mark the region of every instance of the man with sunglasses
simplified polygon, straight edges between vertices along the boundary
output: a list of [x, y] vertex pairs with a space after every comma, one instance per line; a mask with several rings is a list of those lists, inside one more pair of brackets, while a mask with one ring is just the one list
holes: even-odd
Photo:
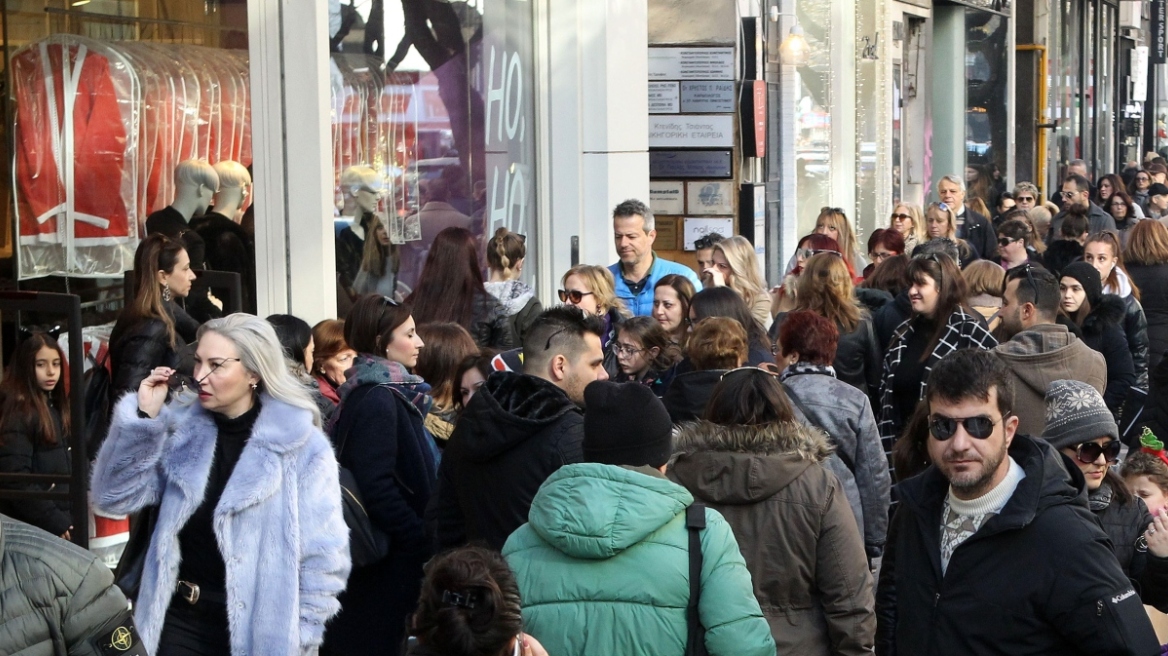
[[927, 451], [933, 463], [923, 474], [898, 484], [899, 504], [891, 525], [877, 592], [877, 654], [944, 654], [948, 656], [1002, 654], [1155, 654], [1160, 647], [1139, 597], [1108, 547], [1107, 537], [1083, 501], [1083, 479], [1069, 477], [1056, 450], [1050, 444], [1018, 433], [1013, 408], [1013, 387], [1004, 364], [991, 352], [971, 349], [954, 352], [932, 368], [925, 403], [929, 404]]
[[[1094, 234], [1108, 230], [1113, 232], [1117, 231], [1114, 218], [1104, 210], [1090, 200], [1093, 191], [1090, 182], [1086, 177], [1076, 174], [1070, 174], [1062, 184], [1062, 189], [1059, 195], [1062, 199], [1061, 210], [1052, 221], [1050, 235], [1059, 235], [1062, 223], [1071, 208], [1087, 209], [1089, 225], [1089, 233]], [[1055, 238], [1048, 235], [1048, 243]]]
[[615, 247], [620, 260], [608, 267], [614, 277], [616, 294], [635, 316], [651, 316], [653, 308], [654, 289], [657, 281], [669, 274], [679, 274], [689, 279], [696, 289], [701, 289], [702, 283], [695, 272], [687, 266], [661, 258], [652, 250], [656, 236], [654, 216], [649, 207], [639, 200], [631, 199], [619, 204], [613, 211], [613, 226]]
[[1106, 363], [1100, 353], [1092, 349], [1056, 320], [1061, 298], [1057, 279], [1049, 271], [1028, 263], [1009, 270], [1006, 274], [1000, 318], [999, 337], [1003, 341], [993, 350], [1005, 364], [1015, 392], [1014, 405], [1019, 422], [1019, 432], [1030, 435], [1042, 435], [1045, 417], [1045, 397], [1050, 384], [1055, 380], [1074, 377], [1102, 392], [1106, 384]]
[[1036, 206], [1040, 198], [1038, 190], [1034, 183], [1024, 181], [1016, 184], [1013, 191], [1013, 197], [1018, 208], [1028, 211]]

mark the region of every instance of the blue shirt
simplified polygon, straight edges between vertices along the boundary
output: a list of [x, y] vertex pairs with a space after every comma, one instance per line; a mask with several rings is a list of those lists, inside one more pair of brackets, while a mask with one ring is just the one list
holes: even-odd
[[[616, 295], [625, 303], [627, 308], [636, 316], [651, 316], [653, 308], [654, 289], [657, 282], [666, 275], [673, 274], [681, 275], [690, 280], [696, 290], [702, 290], [702, 285], [700, 279], [692, 269], [681, 264], [661, 258], [653, 253], [653, 262], [644, 281], [639, 286], [639, 292], [634, 294], [628, 282], [623, 278], [620, 261], [608, 267], [614, 278]], [[634, 286], [638, 285], [635, 281]]]

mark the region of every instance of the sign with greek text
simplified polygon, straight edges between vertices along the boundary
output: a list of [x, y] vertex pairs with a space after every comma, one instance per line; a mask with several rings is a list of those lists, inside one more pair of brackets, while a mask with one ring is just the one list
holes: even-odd
[[733, 115], [674, 115], [670, 116], [649, 116], [648, 147], [731, 147], [733, 143]]
[[649, 153], [650, 178], [730, 178], [732, 173], [731, 150], [710, 151], [706, 150], [654, 150]]
[[678, 82], [649, 82], [648, 110], [649, 114], [674, 114], [680, 112], [680, 96]]
[[726, 113], [735, 111], [735, 83], [731, 81], [682, 81], [680, 85], [681, 111], [688, 113]]
[[648, 79], [653, 80], [733, 80], [735, 75], [734, 47], [697, 47], [693, 48], [653, 47], [648, 51]]

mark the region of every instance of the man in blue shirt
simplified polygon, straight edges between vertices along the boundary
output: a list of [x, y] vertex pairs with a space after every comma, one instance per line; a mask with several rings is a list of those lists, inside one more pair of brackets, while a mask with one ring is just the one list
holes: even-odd
[[614, 277], [616, 294], [633, 314], [639, 316], [652, 316], [655, 283], [666, 275], [673, 274], [683, 275], [691, 281], [696, 289], [701, 289], [701, 281], [693, 270], [683, 265], [660, 258], [653, 252], [652, 248], [656, 235], [654, 217], [649, 208], [640, 200], [630, 199], [619, 204], [613, 211], [614, 238], [619, 261], [608, 267]]

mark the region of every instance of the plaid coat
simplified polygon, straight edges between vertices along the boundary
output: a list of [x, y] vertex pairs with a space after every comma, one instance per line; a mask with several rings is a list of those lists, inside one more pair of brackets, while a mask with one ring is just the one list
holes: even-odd
[[[879, 428], [882, 443], [892, 471], [891, 452], [894, 443], [908, 418], [899, 416], [893, 397], [893, 383], [909, 338], [915, 330], [914, 317], [902, 323], [896, 330], [885, 355], [880, 397], [881, 402]], [[992, 349], [997, 346], [997, 341], [989, 332], [980, 316], [959, 306], [948, 318], [945, 332], [925, 362], [924, 372], [919, 388], [919, 399], [924, 399], [929, 372], [939, 360], [960, 349], [969, 348]]]

